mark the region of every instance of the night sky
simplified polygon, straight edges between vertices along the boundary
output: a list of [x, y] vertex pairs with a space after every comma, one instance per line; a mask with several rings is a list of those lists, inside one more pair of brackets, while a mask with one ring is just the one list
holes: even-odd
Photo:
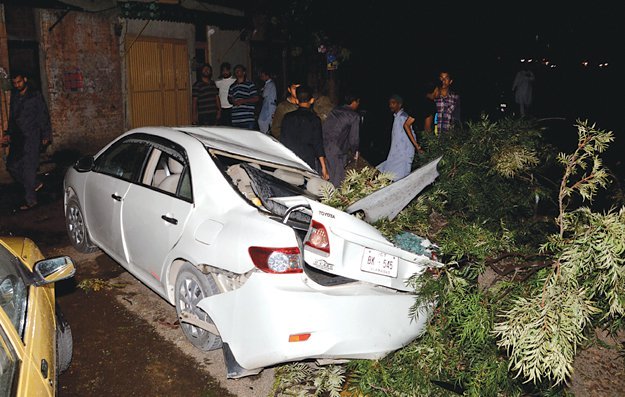
[[393, 2], [374, 0], [356, 2], [335, 2], [316, 0], [307, 17], [311, 28], [325, 30], [341, 44], [352, 50], [352, 57], [340, 72], [341, 85], [360, 90], [363, 96], [363, 107], [369, 114], [368, 135], [382, 134], [391, 120], [385, 104], [389, 95], [399, 92], [408, 102], [413, 100], [424, 82], [436, 81], [439, 70], [448, 69], [454, 76], [454, 87], [462, 98], [465, 119], [474, 119], [487, 112], [494, 118], [500, 116], [499, 105], [505, 103], [514, 108], [512, 84], [515, 75], [522, 65], [520, 59], [531, 60], [535, 75], [533, 116], [540, 118], [562, 117], [569, 131], [557, 131], [568, 141], [577, 139], [568, 135], [575, 119], [580, 118], [595, 122], [602, 128], [614, 130], [617, 140], [615, 147], [625, 147], [625, 119], [621, 113], [625, 109], [623, 67], [625, 44], [625, 3], [585, 2], [580, 5], [555, 5], [547, 3], [501, 2], [496, 5], [482, 5], [470, 2], [454, 5], [447, 2]]

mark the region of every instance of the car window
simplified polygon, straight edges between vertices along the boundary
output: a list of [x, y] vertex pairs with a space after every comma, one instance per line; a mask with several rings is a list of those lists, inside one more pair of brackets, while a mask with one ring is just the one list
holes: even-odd
[[192, 196], [190, 174], [188, 166], [181, 155], [177, 154], [175, 156], [156, 147], [152, 152], [148, 161], [142, 182], [160, 191], [174, 195], [187, 201], [192, 201]]
[[18, 366], [18, 362], [16, 353], [8, 341], [8, 339], [4, 329], [0, 328], [0, 396], [7, 396], [12, 395], [13, 384], [16, 379], [16, 373]]
[[190, 170], [187, 166], [184, 171], [182, 176], [182, 180], [180, 185], [178, 195], [185, 200], [192, 201], [192, 194], [191, 185]]
[[136, 182], [142, 170], [145, 159], [150, 147], [147, 143], [143, 143], [135, 141], [130, 142], [126, 141], [112, 146], [95, 160], [95, 164], [94, 171], [114, 176], [129, 181]]
[[19, 335], [22, 336], [24, 325], [27, 302], [27, 288], [16, 266], [23, 266], [7, 249], [0, 245], [0, 306], [5, 312]]

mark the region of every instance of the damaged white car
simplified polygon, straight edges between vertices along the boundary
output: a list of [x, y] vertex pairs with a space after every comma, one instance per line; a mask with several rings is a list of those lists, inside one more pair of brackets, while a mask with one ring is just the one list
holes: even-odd
[[[405, 283], [408, 278], [438, 264], [432, 257], [400, 250], [382, 236], [378, 230], [354, 216], [319, 203], [319, 194], [326, 182], [303, 161], [276, 140], [259, 132], [226, 128], [179, 127], [147, 127], [126, 132], [94, 156], [81, 159], [67, 173], [64, 181], [66, 226], [73, 247], [87, 253], [100, 248], [177, 309], [183, 331], [192, 344], [203, 350], [223, 349], [229, 377], [239, 377], [257, 373], [263, 368], [279, 363], [307, 359], [329, 362], [350, 359], [377, 359], [409, 343], [423, 332], [431, 310], [422, 310], [414, 320], [409, 317], [409, 309], [415, 302], [415, 292]], [[370, 217], [378, 216], [383, 203], [371, 196], [352, 208]], [[405, 206], [417, 192], [412, 187], [407, 195], [396, 191], [391, 200]], [[419, 184], [428, 185], [438, 175], [434, 163]], [[397, 183], [388, 187], [393, 194]]]

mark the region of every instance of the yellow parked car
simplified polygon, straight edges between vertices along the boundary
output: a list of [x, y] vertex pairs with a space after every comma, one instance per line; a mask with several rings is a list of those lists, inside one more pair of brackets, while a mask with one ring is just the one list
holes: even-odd
[[71, 259], [65, 256], [45, 259], [36, 244], [27, 238], [8, 237], [0, 239], [0, 396], [52, 396], [56, 394], [58, 374], [69, 367], [72, 355], [72, 340], [71, 331], [55, 304], [54, 282], [73, 277], [75, 269]]

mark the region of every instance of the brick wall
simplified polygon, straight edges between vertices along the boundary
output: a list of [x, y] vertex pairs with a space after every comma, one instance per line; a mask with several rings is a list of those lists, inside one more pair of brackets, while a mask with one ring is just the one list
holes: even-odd
[[103, 13], [94, 14], [75, 12], [70, 12], [49, 32], [50, 27], [58, 20], [63, 12], [52, 10], [40, 10], [40, 61], [42, 69], [43, 91], [48, 101], [52, 122], [54, 142], [51, 152], [62, 149], [74, 149], [86, 153], [94, 153], [110, 140], [124, 131], [124, 99], [122, 91], [122, 61], [119, 48], [119, 42], [114, 30], [114, 25], [118, 20], [115, 14]]

